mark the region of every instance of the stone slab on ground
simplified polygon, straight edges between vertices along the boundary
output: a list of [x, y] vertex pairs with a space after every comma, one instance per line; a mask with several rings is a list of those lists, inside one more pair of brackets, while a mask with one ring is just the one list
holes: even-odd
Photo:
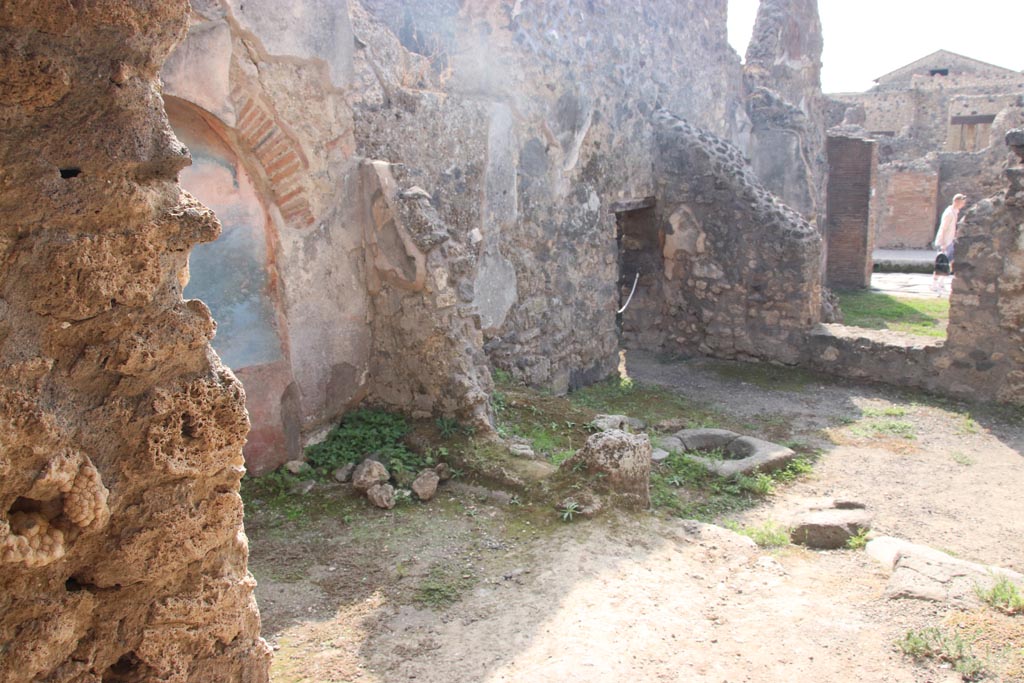
[[791, 536], [794, 543], [817, 549], [836, 549], [846, 547], [848, 541], [860, 532], [871, 528], [872, 516], [863, 508], [833, 508], [813, 510], [798, 516], [794, 521]]
[[1007, 578], [1024, 588], [1024, 574], [1000, 567], [967, 561], [927, 546], [911, 543], [905, 540], [891, 537], [880, 537], [869, 542], [866, 548], [867, 553], [892, 571], [885, 593], [889, 599], [914, 599], [945, 603], [962, 608], [972, 608], [981, 604], [977, 594], [977, 588], [988, 589], [1000, 575]]

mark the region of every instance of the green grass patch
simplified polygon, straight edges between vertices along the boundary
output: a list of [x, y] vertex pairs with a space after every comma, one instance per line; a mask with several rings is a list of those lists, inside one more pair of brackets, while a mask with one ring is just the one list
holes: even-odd
[[454, 604], [460, 600], [464, 592], [474, 585], [476, 579], [470, 574], [461, 572], [457, 567], [439, 565], [432, 568], [422, 582], [417, 586], [413, 598], [413, 602], [420, 606], [435, 609], [444, 609]]
[[986, 589], [979, 586], [975, 586], [976, 593], [981, 600], [995, 609], [1011, 615], [1024, 614], [1024, 599], [1017, 585], [1004, 576], [999, 576], [990, 588]]
[[752, 539], [760, 548], [777, 548], [786, 546], [790, 544], [790, 529], [776, 522], [769, 520], [758, 526], [744, 526], [733, 520], [728, 520], [723, 524], [726, 528]]
[[[779, 484], [789, 482], [811, 471], [811, 461], [806, 458], [797, 458], [786, 467], [771, 474], [738, 475], [725, 478], [712, 474], [703, 465], [679, 452], [674, 452], [651, 470], [651, 499], [653, 508], [675, 517], [696, 519], [702, 521], [713, 521], [726, 514], [741, 512], [756, 505], [774, 492]], [[701, 456], [708, 455], [702, 451]]]
[[799, 368], [773, 365], [768, 363], [734, 361], [736, 362], [721, 362], [710, 365], [714, 372], [723, 378], [737, 382], [743, 382], [763, 388], [783, 391], [798, 392], [819, 381], [817, 376], [810, 372]]
[[934, 659], [952, 665], [953, 669], [960, 673], [964, 681], [975, 681], [983, 679], [988, 673], [985, 662], [974, 654], [971, 641], [956, 633], [943, 631], [937, 628], [931, 627], [923, 629], [910, 630], [901, 638], [896, 641], [896, 646], [905, 654], [917, 660], [926, 659]]
[[916, 433], [913, 424], [907, 421], [884, 419], [879, 420], [871, 420], [855, 426], [850, 429], [851, 434], [860, 437], [868, 438], [883, 437], [897, 437], [909, 440], [916, 439]]
[[889, 330], [924, 336], [944, 339], [949, 318], [949, 300], [943, 297], [926, 298], [896, 297], [867, 290], [837, 291], [845, 325], [870, 329]]
[[663, 387], [614, 378], [574, 391], [568, 398], [574, 405], [600, 413], [625, 415], [643, 420], [650, 426], [669, 419], [685, 419], [688, 427], [716, 427], [722, 425], [722, 417], [711, 411], [701, 407]]

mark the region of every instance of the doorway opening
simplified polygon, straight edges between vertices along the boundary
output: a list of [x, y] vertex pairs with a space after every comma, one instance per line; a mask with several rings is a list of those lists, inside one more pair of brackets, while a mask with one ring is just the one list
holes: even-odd
[[616, 215], [617, 231], [618, 275], [617, 279], [618, 299], [616, 323], [621, 345], [625, 347], [652, 348], [660, 342], [662, 332], [659, 328], [663, 298], [661, 294], [664, 275], [664, 233], [657, 225], [654, 196], [640, 199], [622, 200], [613, 203], [611, 208]]

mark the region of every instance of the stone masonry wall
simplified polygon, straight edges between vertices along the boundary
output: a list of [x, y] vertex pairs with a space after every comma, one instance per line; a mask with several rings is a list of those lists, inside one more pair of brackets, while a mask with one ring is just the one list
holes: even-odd
[[0, 682], [266, 681], [270, 650], [259, 638], [259, 618], [253, 598], [238, 486], [243, 472], [242, 447], [248, 428], [243, 389], [208, 346], [216, 327], [205, 304], [181, 298], [189, 252], [196, 243], [216, 239], [220, 226], [212, 213], [179, 188], [175, 177], [190, 159], [169, 128], [158, 88], [160, 64], [185, 31], [188, 3], [183, 0], [98, 1], [82, 3], [36, 0], [4, 3], [0, 25], [0, 251], [0, 515]]
[[[302, 445], [324, 433], [345, 412], [364, 400], [418, 415], [437, 413], [486, 423], [489, 380], [477, 325], [465, 300], [456, 307], [448, 303], [459, 284], [465, 298], [467, 247], [443, 238], [441, 247], [415, 245], [419, 229], [447, 234], [443, 219], [391, 209], [418, 204], [398, 197], [413, 185], [400, 169], [383, 191], [373, 165], [356, 154], [352, 103], [364, 96], [353, 62], [354, 40], [348, 3], [304, 0], [283, 5], [269, 0], [196, 0], [187, 37], [162, 72], [172, 98], [171, 121], [190, 144], [196, 163], [181, 180], [225, 216], [225, 237], [198, 250], [192, 260], [193, 282], [185, 294], [209, 301], [223, 333], [213, 342], [249, 389], [254, 428], [245, 450], [249, 469], [257, 474], [301, 456]], [[248, 181], [254, 188], [244, 203], [235, 196]], [[409, 259], [431, 275], [417, 271], [405, 282]]]
[[764, 189], [736, 147], [661, 110], [656, 116], [656, 143], [655, 172], [658, 179], [658, 221], [664, 231], [665, 272], [662, 287], [665, 295], [662, 349], [688, 354], [696, 353], [725, 358], [760, 359], [794, 364], [801, 358], [804, 332], [821, 319], [821, 239], [816, 229]]
[[818, 225], [824, 210], [827, 167], [825, 151], [826, 103], [821, 91], [820, 75], [823, 40], [816, 0], [767, 0], [760, 3], [752, 38], [747, 50], [743, 71], [747, 95], [747, 111], [752, 123], [748, 153], [752, 166], [765, 187], [813, 224]]
[[651, 112], [660, 103], [731, 139], [750, 127], [742, 105], [739, 60], [725, 41], [725, 1], [635, 4], [597, 0], [560, 3], [465, 2], [370, 0], [352, 4], [353, 29], [363, 46], [356, 54], [356, 76], [363, 86], [355, 104], [357, 145], [363, 156], [395, 162], [400, 182], [420, 186], [429, 194], [439, 216], [463, 244], [477, 243], [479, 254], [472, 292], [491, 361], [521, 379], [559, 391], [613, 371], [617, 346], [615, 312], [618, 302], [615, 218], [609, 207], [614, 200], [653, 195]]
[[[876, 232], [875, 247], [884, 249], [895, 248], [931, 248], [937, 224], [935, 218], [939, 189], [939, 171], [933, 165], [923, 162], [910, 165], [896, 162], [879, 167], [876, 194]], [[885, 231], [879, 234], [877, 230], [880, 225], [885, 225]]]
[[[807, 364], [838, 375], [884, 381], [892, 384], [918, 386], [940, 393], [974, 399], [1024, 405], [1024, 167], [1019, 164], [1005, 171], [1010, 187], [995, 195], [974, 204], [961, 219], [957, 249], [957, 273], [950, 302], [950, 319], [947, 339], [924, 342], [894, 334], [833, 326], [820, 326], [808, 336]], [[1024, 162], [1024, 128], [1008, 132], [1006, 140]]]

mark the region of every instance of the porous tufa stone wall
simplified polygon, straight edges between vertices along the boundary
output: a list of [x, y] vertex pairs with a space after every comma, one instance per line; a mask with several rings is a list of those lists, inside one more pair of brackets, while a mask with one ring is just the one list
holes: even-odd
[[243, 472], [242, 447], [248, 427], [242, 388], [208, 346], [216, 327], [205, 304], [181, 299], [189, 251], [195, 243], [215, 239], [220, 226], [212, 213], [180, 190], [175, 179], [190, 157], [169, 129], [158, 87], [158, 68], [186, 29], [186, 0], [98, 1], [72, 4], [50, 0], [5, 3], [0, 21], [0, 209], [0, 507], [0, 681], [98, 682], [103, 681], [266, 681], [270, 650], [259, 638], [259, 617], [253, 597], [238, 485]]
[[760, 359], [795, 364], [801, 357], [805, 331], [820, 321], [822, 308], [821, 239], [816, 229], [763, 187], [737, 148], [727, 142], [665, 111], [655, 114], [656, 137], [655, 174], [658, 180], [657, 220], [664, 232], [664, 296], [660, 348], [684, 354], [698, 353], [721, 358]]

